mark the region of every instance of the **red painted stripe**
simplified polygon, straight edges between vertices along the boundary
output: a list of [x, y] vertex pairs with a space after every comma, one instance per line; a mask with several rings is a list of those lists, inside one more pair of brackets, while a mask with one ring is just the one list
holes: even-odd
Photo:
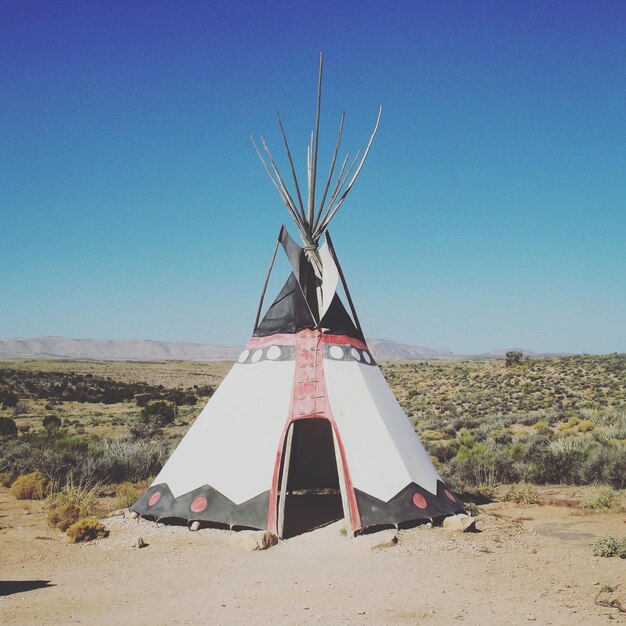
[[296, 345], [296, 335], [292, 334], [276, 334], [264, 337], [254, 337], [250, 338], [246, 345], [247, 350], [255, 348], [264, 347], [268, 345]]
[[[322, 343], [336, 343], [365, 347], [363, 344], [345, 336], [337, 336], [323, 335], [321, 331], [304, 329], [295, 335], [296, 343], [296, 360], [289, 414], [280, 437], [279, 445], [276, 455], [270, 495], [270, 503], [268, 515], [268, 529], [277, 535], [277, 510], [280, 469], [286, 435], [290, 424], [301, 419], [313, 418], [328, 419], [336, 436], [343, 466], [349, 506], [353, 529], [356, 531], [361, 529], [361, 522], [345, 451], [339, 430], [333, 416], [328, 398], [328, 392], [325, 384]], [[339, 341], [326, 341], [327, 336]]]
[[[277, 334], [264, 337], [254, 337], [250, 338], [245, 347], [251, 349], [273, 345], [296, 345], [298, 336], [303, 332], [318, 333], [321, 331], [315, 331], [305, 330], [295, 334]], [[321, 334], [321, 341], [326, 344], [343, 345], [349, 345], [364, 350], [368, 349], [366, 344], [356, 339], [343, 335], [339, 335]]]
[[359, 340], [343, 335], [322, 335], [322, 341], [327, 344], [344, 345], [350, 345], [357, 348], [364, 350], [368, 350], [367, 345]]

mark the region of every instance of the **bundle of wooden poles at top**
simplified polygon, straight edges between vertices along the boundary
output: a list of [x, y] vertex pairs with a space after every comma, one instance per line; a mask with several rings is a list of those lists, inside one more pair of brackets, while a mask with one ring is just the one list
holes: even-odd
[[280, 115], [277, 110], [278, 123], [284, 144], [295, 187], [295, 200], [290, 192], [263, 137], [259, 137], [267, 160], [266, 160], [251, 136], [252, 143], [264, 167], [297, 226], [302, 238], [306, 255], [313, 268], [318, 279], [322, 279], [322, 268], [318, 248], [319, 239], [343, 203], [359, 175], [365, 162], [378, 129], [382, 111], [382, 105], [379, 109], [374, 129], [364, 150], [362, 146], [348, 166], [349, 154], [346, 154], [339, 169], [334, 186], [330, 191], [341, 143], [345, 115], [342, 111], [337, 140], [325, 186], [319, 203], [316, 208], [316, 189], [323, 64], [323, 53], [320, 54], [315, 129], [311, 133], [311, 139], [307, 149], [307, 173], [308, 193], [307, 204], [305, 208], [292, 157]]

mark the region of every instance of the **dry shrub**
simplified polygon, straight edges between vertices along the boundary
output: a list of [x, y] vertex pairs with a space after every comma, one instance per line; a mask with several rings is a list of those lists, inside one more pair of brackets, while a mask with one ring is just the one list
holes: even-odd
[[102, 524], [95, 518], [92, 517], [79, 520], [68, 527], [67, 534], [71, 543], [77, 543], [90, 541], [103, 538], [107, 536], [108, 532]]
[[593, 421], [589, 420], [586, 420], [579, 422], [576, 428], [577, 431], [583, 433], [592, 431], [595, 427], [595, 425]]
[[69, 480], [60, 490], [53, 493], [46, 498], [45, 505], [48, 510], [56, 509], [68, 504], [74, 505], [86, 511], [84, 516], [96, 513], [99, 503], [98, 499], [102, 491], [102, 487], [92, 481], [79, 482], [75, 483], [71, 475]]
[[116, 485], [115, 491], [117, 498], [117, 502], [118, 508], [128, 508], [137, 501], [139, 495], [137, 489], [133, 484], [126, 482]]
[[44, 497], [50, 492], [50, 484], [44, 476], [38, 470], [27, 474], [19, 476], [13, 483], [10, 489], [11, 494], [18, 499], [39, 499]]
[[483, 483], [478, 485], [476, 490], [479, 495], [485, 498], [492, 500], [496, 498], [498, 493], [498, 488], [497, 484], [489, 484]]
[[67, 531], [69, 527], [79, 520], [88, 516], [88, 512], [85, 507], [69, 502], [67, 502], [49, 510], [47, 517], [49, 525], [57, 528], [63, 532]]
[[10, 472], [0, 472], [0, 485], [4, 487], [10, 487], [13, 482], [13, 474]]

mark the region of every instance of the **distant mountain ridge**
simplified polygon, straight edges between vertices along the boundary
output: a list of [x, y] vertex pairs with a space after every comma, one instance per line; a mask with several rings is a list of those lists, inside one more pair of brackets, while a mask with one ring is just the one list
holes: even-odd
[[418, 359], [439, 359], [454, 358], [454, 354], [450, 350], [424, 347], [395, 342], [390, 340], [372, 338], [367, 340], [367, 344], [376, 360], [396, 360], [407, 359], [411, 360]]
[[173, 342], [133, 339], [122, 340], [76, 339], [61, 337], [36, 337], [34, 338], [0, 339], [0, 354], [6, 356], [27, 357], [102, 360], [135, 360], [139, 361], [162, 360], [187, 360], [208, 361], [235, 360], [242, 350], [241, 346], [227, 346], [181, 342]]
[[[114, 340], [98, 339], [77, 339], [62, 337], [35, 337], [29, 338], [0, 339], [0, 356], [9, 357], [38, 358], [57, 358], [66, 359], [151, 361], [168, 360], [199, 361], [231, 361], [236, 360], [243, 346], [230, 346], [184, 342], [173, 342], [137, 339]], [[376, 360], [422, 360], [476, 358], [481, 359], [504, 358], [506, 349], [492, 351], [474, 355], [458, 355], [447, 349], [431, 348], [406, 344], [383, 339], [367, 339], [368, 345]], [[527, 356], [537, 357], [542, 355], [529, 350], [519, 349]]]

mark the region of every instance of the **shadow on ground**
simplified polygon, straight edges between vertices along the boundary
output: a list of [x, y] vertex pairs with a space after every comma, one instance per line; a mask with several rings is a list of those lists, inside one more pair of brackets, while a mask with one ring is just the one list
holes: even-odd
[[0, 596], [8, 596], [17, 593], [55, 586], [51, 581], [41, 580], [24, 580], [20, 581], [0, 581]]

